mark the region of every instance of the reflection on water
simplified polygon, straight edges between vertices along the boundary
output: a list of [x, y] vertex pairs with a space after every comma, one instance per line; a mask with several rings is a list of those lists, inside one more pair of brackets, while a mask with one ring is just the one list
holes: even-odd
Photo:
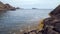
[[[24, 31], [22, 30], [27, 29], [32, 28], [33, 24], [35, 27], [36, 25], [40, 19], [47, 17], [48, 17], [48, 13], [52, 10], [17, 10], [15, 11], [6, 11], [0, 12], [0, 34], [12, 34], [18, 33], [16, 34], [21, 34], [20, 31]], [[32, 26], [28, 28], [25, 28], [29, 26]], [[14, 33], [14, 32], [15, 32], [16, 33]]]

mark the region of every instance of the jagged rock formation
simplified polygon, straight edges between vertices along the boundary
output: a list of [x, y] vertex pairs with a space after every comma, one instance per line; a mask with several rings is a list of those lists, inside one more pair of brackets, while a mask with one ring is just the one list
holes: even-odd
[[[60, 5], [58, 6], [51, 12], [48, 14], [52, 17], [49, 17], [45, 19], [44, 20], [44, 26], [45, 24], [44, 29], [46, 29], [47, 27], [48, 31], [47, 29], [47, 34], [60, 34]], [[46, 33], [46, 32], [45, 31], [45, 33]]]
[[15, 10], [17, 8], [10, 6], [12, 5], [6, 4], [5, 4], [0, 1], [0, 11], [4, 11], [7, 10], [5, 11], [10, 10]]

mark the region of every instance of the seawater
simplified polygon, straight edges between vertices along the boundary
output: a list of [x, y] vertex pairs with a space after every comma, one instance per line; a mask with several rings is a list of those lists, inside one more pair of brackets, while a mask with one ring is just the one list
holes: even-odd
[[[38, 21], [47, 17], [49, 17], [49, 15], [48, 14], [53, 10], [49, 9], [32, 9], [34, 10], [30, 9], [18, 9], [20, 10], [12, 11], [0, 11], [0, 34], [11, 34], [8, 32], [12, 31], [11, 32], [16, 32], [20, 30], [18, 29], [24, 29], [25, 25], [27, 27], [29, 25], [37, 23]], [[14, 30], [15, 31], [13, 31], [13, 30]]]

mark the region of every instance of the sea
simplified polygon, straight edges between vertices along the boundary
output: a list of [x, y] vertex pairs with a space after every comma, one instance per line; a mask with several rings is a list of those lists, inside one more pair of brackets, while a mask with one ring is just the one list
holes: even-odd
[[[21, 29], [24, 29], [24, 27], [27, 27], [30, 26], [31, 27], [34, 24], [35, 26], [41, 19], [44, 19], [46, 18], [49, 17], [49, 13], [52, 11], [52, 9], [18, 9], [13, 11], [0, 11], [0, 34], [21, 34], [19, 33], [20, 30], [22, 31]], [[15, 32], [15, 33], [14, 33]], [[17, 32], [17, 33], [16, 32]]]

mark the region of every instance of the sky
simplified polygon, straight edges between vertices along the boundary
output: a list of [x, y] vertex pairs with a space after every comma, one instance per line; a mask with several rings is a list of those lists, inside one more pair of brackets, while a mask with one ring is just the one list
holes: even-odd
[[0, 0], [1, 1], [4, 3], [9, 3], [11, 5], [15, 7], [19, 7], [27, 9], [35, 8], [44, 9], [53, 9], [60, 4], [60, 0]]

